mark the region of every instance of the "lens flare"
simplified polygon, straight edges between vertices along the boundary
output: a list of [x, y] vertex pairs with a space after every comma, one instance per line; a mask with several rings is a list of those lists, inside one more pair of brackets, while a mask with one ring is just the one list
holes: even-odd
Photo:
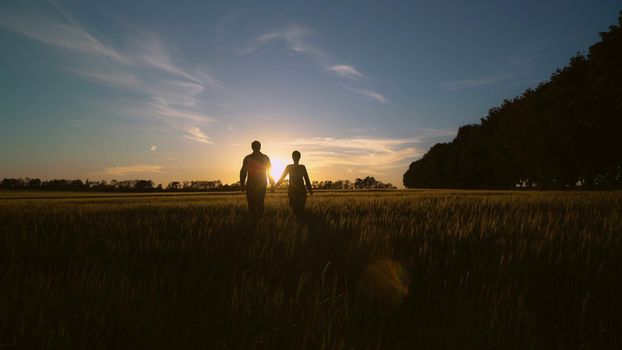
[[367, 267], [362, 276], [362, 287], [364, 292], [374, 301], [381, 305], [395, 307], [400, 305], [408, 294], [409, 290], [410, 279], [407, 272], [400, 263], [387, 258], [373, 260]]

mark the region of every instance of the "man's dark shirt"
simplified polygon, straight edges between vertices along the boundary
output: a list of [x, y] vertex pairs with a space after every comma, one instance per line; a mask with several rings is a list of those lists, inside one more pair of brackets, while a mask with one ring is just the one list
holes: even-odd
[[243, 161], [243, 165], [240, 172], [240, 183], [243, 187], [245, 184], [252, 186], [267, 186], [267, 173], [271, 167], [270, 158], [260, 152], [255, 152], [246, 156]]

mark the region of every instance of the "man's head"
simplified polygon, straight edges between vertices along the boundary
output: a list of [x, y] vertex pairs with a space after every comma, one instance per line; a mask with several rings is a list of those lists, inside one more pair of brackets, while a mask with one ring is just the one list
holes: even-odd
[[261, 143], [258, 141], [256, 140], [251, 143], [251, 147], [254, 152], [259, 152], [261, 148]]
[[296, 150], [297, 151], [292, 152], [292, 158], [295, 163], [298, 163], [301, 157], [301, 156], [300, 152]]

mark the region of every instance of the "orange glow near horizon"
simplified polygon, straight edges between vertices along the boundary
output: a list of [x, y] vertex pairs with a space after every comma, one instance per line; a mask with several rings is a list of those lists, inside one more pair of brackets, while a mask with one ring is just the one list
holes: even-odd
[[275, 181], [279, 179], [288, 163], [288, 162], [280, 158], [271, 158], [271, 170], [270, 172]]

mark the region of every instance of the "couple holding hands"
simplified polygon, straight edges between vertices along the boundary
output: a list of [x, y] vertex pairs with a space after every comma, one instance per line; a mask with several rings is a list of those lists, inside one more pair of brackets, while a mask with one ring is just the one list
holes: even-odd
[[244, 158], [242, 167], [240, 171], [240, 180], [241, 190], [246, 192], [246, 196], [250, 214], [257, 217], [263, 213], [265, 196], [267, 187], [268, 178], [273, 190], [281, 184], [286, 176], [289, 175], [289, 184], [288, 191], [289, 203], [295, 215], [299, 215], [303, 213], [306, 200], [306, 191], [312, 194], [312, 189], [308, 174], [304, 165], [299, 164], [301, 156], [300, 152], [296, 151], [292, 153], [293, 164], [287, 165], [280, 179], [275, 183], [270, 173], [271, 164], [268, 156], [260, 152], [261, 146], [260, 141], [253, 141], [251, 145], [253, 152]]

